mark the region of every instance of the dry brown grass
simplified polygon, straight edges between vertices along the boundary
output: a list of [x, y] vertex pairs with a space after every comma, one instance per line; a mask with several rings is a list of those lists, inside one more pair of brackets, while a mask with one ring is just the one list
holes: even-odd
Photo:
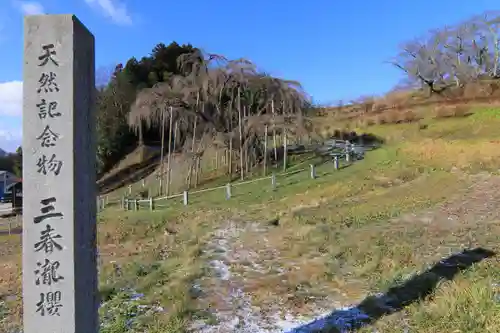
[[401, 111], [397, 110], [391, 110], [376, 116], [376, 124], [392, 124], [413, 123], [423, 118], [412, 110]]
[[[460, 107], [465, 104], [472, 104], [477, 105], [481, 103], [486, 103], [491, 104], [500, 102], [500, 80], [485, 80], [481, 81], [471, 82], [462, 87], [457, 87], [450, 89], [439, 95], [435, 94], [431, 96], [420, 90], [407, 91], [403, 90], [389, 92], [385, 96], [360, 99], [352, 104], [341, 106], [323, 107], [317, 116], [334, 117], [338, 121], [357, 120], [364, 118], [379, 119], [373, 121], [378, 124], [385, 123], [394, 123], [389, 120], [398, 116], [383, 116], [381, 119], [374, 116], [387, 113], [403, 113], [421, 108], [444, 108], [456, 106]], [[449, 111], [440, 111], [447, 114]]]
[[485, 141], [473, 142], [462, 140], [449, 141], [441, 139], [426, 139], [416, 143], [408, 143], [402, 150], [403, 153], [424, 164], [439, 167], [448, 168], [456, 167], [460, 169], [476, 169], [478, 168], [492, 170], [497, 169], [500, 164], [500, 141]]
[[462, 104], [464, 105], [444, 105], [436, 106], [433, 111], [433, 115], [435, 119], [444, 118], [461, 117], [465, 117], [471, 115], [471, 109], [470, 105], [466, 104]]
[[0, 257], [2, 258], [2, 262], [0, 266], [0, 299], [5, 302], [9, 310], [5, 319], [6, 325], [5, 329], [11, 328], [9, 323], [18, 323], [22, 313], [22, 309], [20, 301], [22, 299], [21, 276], [22, 272], [21, 259], [21, 249], [20, 245], [21, 235], [0, 235]]

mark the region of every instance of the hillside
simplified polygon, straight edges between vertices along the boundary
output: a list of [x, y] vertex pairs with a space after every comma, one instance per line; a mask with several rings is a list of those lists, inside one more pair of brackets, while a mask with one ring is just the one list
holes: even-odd
[[[495, 259], [487, 259], [499, 252], [500, 220], [500, 199], [498, 195], [500, 155], [500, 110], [496, 108], [470, 107], [467, 111], [468, 116], [437, 118], [431, 109], [418, 112], [420, 120], [413, 123], [367, 125], [362, 121], [338, 122], [333, 116], [314, 119], [322, 125], [317, 131], [332, 134], [335, 129], [349, 129], [384, 137], [385, 144], [354, 164], [334, 171], [331, 162], [321, 163], [313, 157], [303, 164], [317, 163], [317, 179], [311, 180], [307, 172], [278, 177], [276, 191], [265, 181], [235, 187], [231, 200], [225, 200], [222, 191], [191, 196], [190, 206], [184, 206], [177, 199], [157, 203], [157, 210], [123, 211], [113, 205], [101, 213], [99, 224], [99, 250], [100, 256], [103, 332], [183, 332], [189, 329], [199, 332], [282, 332], [300, 327], [321, 315], [330, 314], [326, 319], [314, 322], [314, 327], [331, 326], [321, 332], [338, 332], [350, 325], [360, 332], [456, 332], [494, 332], [500, 330], [497, 284], [500, 272]], [[3, 331], [20, 320], [20, 237], [3, 235], [0, 290], [5, 297], [5, 311], [9, 312]], [[306, 325], [300, 332], [313, 332]]]
[[461, 87], [452, 87], [444, 93], [430, 95], [421, 89], [402, 89], [393, 91], [381, 96], [363, 97], [347, 103], [340, 101], [336, 105], [324, 106], [316, 108], [314, 113], [321, 116], [334, 114], [343, 119], [352, 119], [374, 115], [386, 114], [395, 111], [402, 113], [422, 108], [444, 108], [452, 106], [461, 106], [469, 104], [477, 105], [482, 103], [492, 105], [490, 104], [500, 102], [500, 81], [496, 78], [487, 78], [470, 82], [465, 82]]

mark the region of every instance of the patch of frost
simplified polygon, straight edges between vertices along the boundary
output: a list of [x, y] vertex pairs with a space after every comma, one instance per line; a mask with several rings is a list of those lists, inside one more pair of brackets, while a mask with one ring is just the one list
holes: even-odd
[[[238, 241], [241, 235], [246, 232], [253, 232], [266, 244], [268, 240], [259, 233], [265, 230], [256, 223], [238, 224], [230, 222], [224, 227], [214, 232], [214, 238], [207, 244], [205, 252], [210, 258], [208, 265], [210, 275], [201, 279], [193, 285], [193, 292], [202, 298], [201, 295], [220, 300], [215, 307], [211, 307], [210, 311], [214, 320], [210, 322], [201, 319], [194, 322], [191, 327], [194, 332], [205, 333], [283, 333], [304, 324], [321, 313], [326, 313], [325, 309], [319, 309], [311, 314], [311, 318], [304, 318], [293, 315], [285, 309], [281, 308], [277, 305], [266, 309], [251, 305], [251, 295], [244, 292], [244, 284], [247, 280], [244, 274], [231, 268], [233, 262], [244, 266], [244, 270], [263, 275], [272, 271], [282, 275], [285, 271], [282, 267], [274, 267], [266, 268], [262, 258], [263, 254], [252, 249], [246, 249]], [[271, 254], [276, 259], [278, 254], [272, 247], [266, 247], [264, 251]], [[302, 330], [297, 332], [307, 332]]]

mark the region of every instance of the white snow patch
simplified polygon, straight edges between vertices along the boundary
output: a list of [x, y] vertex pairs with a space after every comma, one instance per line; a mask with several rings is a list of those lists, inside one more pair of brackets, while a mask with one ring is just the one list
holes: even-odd
[[[265, 261], [262, 257], [264, 252], [272, 253], [274, 259], [278, 258], [279, 254], [276, 250], [267, 245], [267, 240], [261, 231], [266, 231], [256, 223], [238, 224], [230, 221], [226, 226], [216, 231], [212, 240], [207, 244], [206, 253], [211, 259], [208, 264], [210, 275], [199, 280], [193, 287], [200, 295], [209, 296], [220, 301], [211, 311], [216, 323], [208, 323], [204, 320], [197, 320], [192, 326], [193, 331], [201, 333], [281, 333], [285, 332], [296, 333], [312, 332], [321, 327], [335, 327], [342, 332], [349, 328], [351, 322], [368, 317], [356, 308], [345, 308], [334, 312], [328, 311], [325, 306], [320, 306], [312, 313], [307, 316], [300, 316], [292, 314], [292, 310], [283, 309], [279, 304], [265, 308], [251, 305], [251, 295], [244, 292], [245, 274], [232, 270], [231, 264], [238, 263], [245, 263], [245, 270], [254, 273], [268, 274], [271, 270], [277, 272], [274, 274], [283, 274], [284, 270], [282, 267], [276, 267], [276, 260], [268, 268]], [[246, 232], [254, 232], [265, 245], [265, 251], [256, 251], [252, 249], [245, 249], [239, 242], [240, 236]], [[312, 318], [321, 318], [311, 322]]]

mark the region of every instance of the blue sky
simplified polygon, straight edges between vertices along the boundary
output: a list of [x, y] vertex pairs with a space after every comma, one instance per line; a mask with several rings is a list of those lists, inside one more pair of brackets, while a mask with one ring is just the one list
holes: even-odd
[[159, 42], [169, 43], [174, 40], [180, 43], [190, 43], [209, 52], [222, 54], [230, 58], [245, 57], [255, 62], [258, 66], [274, 75], [302, 82], [306, 90], [317, 102], [330, 103], [340, 100], [351, 100], [361, 95], [382, 94], [397, 84], [402, 75], [384, 62], [396, 54], [399, 43], [425, 33], [430, 29], [456, 23], [487, 10], [497, 9], [493, 0], [457, 1], [446, 0], [434, 1], [404, 1], [388, 0], [370, 1], [298, 0], [286, 1], [254, 0], [250, 1], [206, 0], [177, 1], [159, 0], [46, 0], [34, 1], [0, 0], [3, 4], [0, 8], [0, 73], [0, 147], [12, 151], [21, 142], [21, 112], [23, 15], [42, 13], [51, 14], [74, 13], [96, 36], [96, 67], [108, 66], [125, 61], [132, 56], [140, 57], [147, 54]]

